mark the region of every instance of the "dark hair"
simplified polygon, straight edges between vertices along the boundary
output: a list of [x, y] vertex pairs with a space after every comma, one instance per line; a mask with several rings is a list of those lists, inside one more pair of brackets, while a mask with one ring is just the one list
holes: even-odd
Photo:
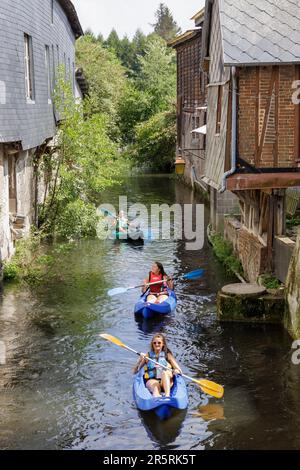
[[167, 276], [167, 275], [162, 264], [162, 263], [155, 261], [155, 263], [157, 266], [161, 275], [163, 276]]
[[167, 341], [166, 336], [162, 333], [157, 333], [152, 337], [150, 345], [151, 351], [153, 351], [154, 353], [153, 346], [153, 342], [155, 338], [160, 338], [163, 340], [163, 344], [162, 351], [164, 351], [166, 356], [169, 354], [173, 355], [171, 351], [168, 347], [167, 345]]

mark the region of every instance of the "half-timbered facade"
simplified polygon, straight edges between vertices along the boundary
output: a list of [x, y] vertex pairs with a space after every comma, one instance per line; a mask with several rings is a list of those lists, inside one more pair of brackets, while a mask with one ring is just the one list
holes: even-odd
[[195, 28], [187, 31], [179, 36], [168, 44], [176, 49], [177, 59], [177, 155], [183, 158], [185, 162], [185, 177], [187, 181], [200, 181], [203, 174], [203, 169], [205, 156], [206, 140], [206, 92], [207, 78], [201, 68], [202, 23], [204, 18], [204, 8], [192, 18], [195, 22]]
[[272, 271], [274, 258], [274, 236], [283, 234], [285, 229], [284, 193], [285, 188], [300, 186], [299, 135], [299, 108], [293, 101], [300, 69], [300, 20], [299, 7], [292, 0], [273, 1], [269, 0], [233, 2], [229, 0], [206, 0], [202, 51], [202, 64], [209, 75], [208, 94], [207, 143], [204, 180], [217, 191], [231, 190], [239, 197], [242, 216], [238, 251], [246, 273], [253, 281], [262, 271]]

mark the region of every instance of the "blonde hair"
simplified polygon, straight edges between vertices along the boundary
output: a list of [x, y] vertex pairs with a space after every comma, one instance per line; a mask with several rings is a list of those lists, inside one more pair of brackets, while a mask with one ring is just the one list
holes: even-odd
[[153, 336], [150, 345], [150, 349], [151, 347], [152, 352], [154, 352], [153, 345], [154, 340], [157, 338], [158, 338], [162, 339], [163, 343], [162, 351], [164, 351], [166, 355], [168, 354], [172, 354], [172, 353], [168, 347], [167, 345], [167, 341], [166, 336], [162, 333], [158, 333]]

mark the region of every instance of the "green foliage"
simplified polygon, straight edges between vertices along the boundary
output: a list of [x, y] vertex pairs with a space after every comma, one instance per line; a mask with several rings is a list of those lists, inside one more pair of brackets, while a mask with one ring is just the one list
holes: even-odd
[[96, 237], [96, 228], [98, 220], [97, 214], [95, 210], [95, 206], [92, 204], [88, 204], [79, 199], [69, 202], [61, 211], [58, 215], [56, 222], [56, 234], [60, 237], [67, 239], [76, 239], [88, 237]]
[[288, 216], [286, 219], [286, 224], [288, 228], [291, 228], [296, 226], [300, 226], [300, 215], [296, 215], [294, 216]]
[[118, 124], [122, 137], [123, 142], [126, 144], [133, 143], [135, 136], [135, 129], [136, 125], [149, 119], [152, 113], [150, 104], [151, 100], [151, 96], [146, 92], [139, 90], [135, 85], [133, 81], [128, 80], [127, 85], [124, 91], [123, 97], [120, 103], [118, 112], [119, 118]]
[[160, 4], [155, 14], [156, 20], [155, 24], [152, 25], [154, 28], [155, 33], [162, 37], [164, 40], [168, 41], [174, 38], [177, 34], [181, 32], [180, 28], [174, 19], [172, 14], [169, 8], [165, 4], [161, 3]]
[[213, 250], [216, 256], [219, 260], [225, 267], [228, 272], [234, 273], [243, 274], [243, 269], [241, 264], [239, 260], [234, 256], [233, 251], [231, 244], [222, 237], [222, 235], [218, 233], [211, 234], [211, 239], [213, 247]]
[[264, 274], [260, 276], [260, 281], [262, 285], [268, 289], [272, 289], [274, 290], [278, 289], [281, 285], [280, 281], [271, 274]]
[[88, 99], [85, 103], [75, 103], [70, 83], [65, 83], [61, 75], [57, 83], [56, 92], [54, 97], [56, 109], [60, 117], [60, 127], [57, 144], [58, 152], [49, 160], [48, 156], [43, 160], [44, 169], [50, 176], [48, 196], [40, 208], [40, 227], [46, 234], [57, 235], [65, 237], [78, 237], [96, 233], [91, 227], [96, 222], [96, 203], [102, 190], [116, 183], [117, 179], [120, 174], [121, 167], [116, 144], [109, 138], [107, 130], [108, 120], [104, 115], [92, 113], [93, 106]]
[[51, 274], [50, 271], [54, 264], [54, 258], [50, 255], [43, 253], [44, 248], [41, 243], [41, 239], [40, 235], [33, 235], [27, 239], [21, 240], [17, 242], [15, 255], [12, 260], [4, 263], [4, 280], [9, 281], [15, 280], [16, 281], [23, 281], [29, 284], [36, 284], [42, 281], [45, 277], [50, 278]]
[[83, 68], [85, 74], [89, 84], [89, 90], [91, 106], [91, 112], [105, 114], [109, 117], [110, 124], [113, 125], [116, 119], [118, 105], [122, 96], [126, 78], [124, 69], [113, 52], [103, 47], [100, 41], [95, 40], [91, 35], [80, 38], [76, 43], [76, 56], [77, 66]]
[[176, 59], [174, 51], [167, 47], [165, 41], [158, 37], [154, 36], [148, 41], [146, 46], [145, 55], [139, 58], [141, 69], [140, 74], [137, 80], [137, 85], [140, 90], [148, 93], [151, 98], [150, 104], [151, 108], [151, 114], [166, 110], [170, 107], [170, 102], [175, 101], [176, 97]]
[[135, 143], [130, 151], [130, 154], [134, 161], [138, 166], [146, 166], [156, 171], [163, 170], [170, 170], [174, 162], [174, 158], [176, 139], [176, 117], [175, 112], [162, 112], [152, 116], [149, 120], [139, 124], [136, 129]]
[[19, 277], [19, 268], [16, 262], [14, 261], [5, 261], [3, 265], [3, 276], [4, 280], [8, 281], [17, 280]]

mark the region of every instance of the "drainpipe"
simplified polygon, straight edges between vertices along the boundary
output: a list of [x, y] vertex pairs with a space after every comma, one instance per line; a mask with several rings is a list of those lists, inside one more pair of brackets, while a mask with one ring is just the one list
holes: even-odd
[[231, 67], [232, 79], [232, 126], [231, 139], [232, 143], [231, 148], [231, 169], [224, 174], [222, 180], [222, 184], [220, 192], [223, 193], [226, 189], [226, 181], [227, 177], [233, 174], [236, 170], [236, 161], [237, 139], [237, 90], [236, 71], [236, 67]]

